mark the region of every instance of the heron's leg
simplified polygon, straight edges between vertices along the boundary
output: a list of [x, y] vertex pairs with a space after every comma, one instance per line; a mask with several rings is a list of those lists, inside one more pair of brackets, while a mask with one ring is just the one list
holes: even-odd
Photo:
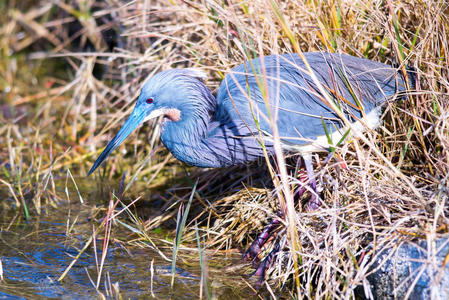
[[256, 257], [260, 253], [261, 249], [265, 243], [271, 235], [272, 231], [279, 227], [280, 222], [278, 218], [274, 218], [270, 223], [270, 224], [265, 227], [261, 234], [258, 235], [258, 236], [253, 242], [246, 252], [244, 253], [243, 258], [245, 260], [250, 258], [252, 259]]
[[268, 255], [265, 257], [256, 270], [252, 275], [253, 276], [259, 276], [259, 279], [256, 285], [256, 289], [259, 289], [265, 277], [265, 275], [266, 271], [272, 262], [272, 261], [274, 257], [280, 249], [280, 242], [278, 241]]
[[[316, 191], [316, 183], [315, 174], [313, 169], [312, 158], [310, 155], [304, 155], [303, 158], [304, 164], [306, 168], [306, 173], [302, 169], [298, 175], [300, 182], [306, 182], [308, 178], [312, 191], [312, 195], [306, 208], [307, 211], [315, 210], [321, 205], [321, 201]], [[274, 218], [264, 229], [260, 235], [256, 238], [248, 249], [243, 255], [243, 259], [252, 259], [258, 256], [263, 246], [269, 238], [274, 230], [280, 226], [279, 218]], [[258, 266], [256, 270], [252, 275], [260, 276], [256, 286], [258, 289], [264, 280], [266, 271], [269, 267], [275, 255], [280, 249], [280, 243], [276, 242], [273, 249], [270, 252], [262, 261]], [[295, 204], [306, 191], [306, 187], [301, 187], [295, 191], [294, 196]], [[283, 213], [278, 211], [277, 213], [278, 217], [282, 217]], [[326, 162], [331, 158], [327, 157]]]
[[313, 168], [312, 159], [311, 155], [304, 155], [303, 158], [309, 180], [309, 183], [312, 189], [312, 194], [306, 208], [306, 211], [311, 211], [316, 209], [321, 205], [321, 201], [317, 193], [316, 188], [316, 183], [315, 174]]
[[[324, 161], [321, 162], [321, 166], [325, 166], [330, 160], [334, 155], [334, 153], [332, 152], [330, 152]], [[339, 162], [339, 166], [343, 168], [343, 169], [347, 169], [347, 166], [345, 162], [337, 155], [336, 154], [337, 159], [340, 163]]]
[[[279, 219], [274, 218], [264, 229], [253, 242], [248, 249], [243, 255], [243, 260], [251, 259], [255, 258], [260, 253], [261, 249], [271, 235], [272, 232], [279, 227], [280, 223]], [[294, 191], [294, 198], [296, 204], [302, 196], [306, 191], [306, 187], [300, 187]], [[300, 170], [298, 175], [301, 182], [306, 182], [308, 177], [310, 177], [307, 172]], [[277, 213], [278, 217], [282, 217], [283, 213], [279, 211]]]
[[[295, 188], [293, 196], [294, 198], [295, 206], [299, 201], [300, 199], [307, 190], [305, 186], [304, 185], [300, 185], [296, 188]], [[302, 168], [301, 168], [298, 170], [297, 177], [300, 182], [305, 184], [307, 181], [308, 180], [308, 176], [307, 171]]]
[[333, 156], [334, 153], [333, 152], [329, 152], [328, 156], [326, 158], [322, 163], [322, 166], [325, 166]]

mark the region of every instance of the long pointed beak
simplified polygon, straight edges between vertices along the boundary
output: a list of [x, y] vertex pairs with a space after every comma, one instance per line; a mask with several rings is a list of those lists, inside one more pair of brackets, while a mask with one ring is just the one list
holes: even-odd
[[88, 176], [93, 173], [112, 151], [118, 147], [136, 127], [140, 124], [145, 121], [145, 114], [143, 113], [138, 114], [134, 111], [133, 111], [119, 131], [113, 139], [109, 143], [95, 162], [89, 171]]

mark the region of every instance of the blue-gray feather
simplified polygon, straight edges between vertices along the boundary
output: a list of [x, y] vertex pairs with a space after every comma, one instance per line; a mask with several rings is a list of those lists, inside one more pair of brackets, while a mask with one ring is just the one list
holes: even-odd
[[[250, 88], [252, 102], [257, 104], [258, 108], [266, 114], [266, 110], [262, 95], [252, 69], [261, 70], [263, 65], [265, 74], [272, 77], [267, 83], [272, 112], [278, 109], [278, 126], [281, 136], [285, 137], [287, 141], [297, 144], [305, 144], [308, 140], [324, 134], [323, 120], [331, 131], [333, 126], [340, 128], [343, 124], [335, 112], [318, 97], [319, 91], [309, 74], [301, 58], [295, 54], [277, 55], [264, 57], [262, 64], [259, 58], [239, 66], [233, 70], [233, 74], [226, 77], [220, 86], [217, 97], [219, 105], [218, 114], [231, 114], [231, 119], [243, 118], [246, 123], [253, 125], [252, 114], [248, 104], [248, 97], [242, 94], [240, 86], [245, 90], [247, 84]], [[357, 106], [354, 96], [362, 102], [365, 113], [380, 105], [397, 92], [404, 90], [404, 86], [395, 69], [387, 65], [343, 54], [317, 53], [306, 53], [305, 55], [319, 81], [325, 88], [339, 91], [340, 100], [336, 99], [341, 105], [347, 117], [351, 120], [362, 117], [361, 111], [345, 104], [341, 99], [349, 101], [352, 105]], [[265, 131], [271, 131], [267, 119], [259, 118], [260, 128]], [[345, 81], [345, 76], [353, 91], [352, 95]], [[237, 115], [234, 106], [239, 110]]]
[[[174, 69], [158, 73], [149, 79], [143, 88], [133, 112], [117, 135], [106, 148], [89, 172], [93, 172], [112, 150], [120, 144], [133, 128], [150, 117], [155, 111], [164, 112], [168, 110], [180, 112], [180, 120], [166, 119], [162, 125], [161, 140], [176, 158], [191, 165], [202, 167], [223, 167], [248, 162], [264, 155], [261, 145], [263, 143], [268, 154], [273, 154], [273, 145], [268, 137], [271, 133], [270, 121], [264, 117], [268, 115], [264, 95], [265, 91], [270, 111], [277, 114], [277, 125], [280, 136], [288, 144], [303, 145], [325, 134], [324, 123], [328, 132], [341, 128], [343, 124], [334, 110], [327, 104], [298, 54], [285, 54], [268, 56], [254, 59], [233, 69], [224, 79], [220, 85], [216, 99], [201, 80], [205, 77], [201, 71], [189, 69]], [[384, 64], [343, 54], [320, 53], [305, 53], [306, 58], [318, 80], [336, 104], [340, 107], [348, 120], [356, 121], [405, 88], [404, 80], [396, 69]], [[362, 103], [363, 108], [358, 107], [358, 103]]]
[[[323, 121], [330, 131], [341, 128], [343, 124], [335, 112], [318, 97], [319, 91], [308, 72], [301, 58], [295, 54], [265, 56], [262, 61], [258, 58], [237, 67], [228, 74], [220, 85], [216, 102], [212, 101], [212, 95], [206, 87], [194, 78], [183, 78], [188, 85], [195, 86], [197, 96], [191, 98], [193, 102], [199, 102], [208, 107], [208, 112], [213, 112], [209, 120], [189, 119], [189, 125], [168, 121], [162, 133], [162, 140], [175, 157], [189, 164], [204, 167], [222, 167], [247, 162], [263, 155], [256, 119], [263, 132], [271, 133], [269, 121], [265, 118], [257, 117], [258, 113], [268, 115], [260, 87], [254, 74], [259, 74], [262, 81], [265, 75], [269, 101], [272, 113], [278, 108], [277, 125], [281, 136], [286, 141], [297, 145], [305, 144], [325, 133], [323, 126]], [[317, 53], [306, 53], [305, 55], [320, 83], [340, 97], [335, 99], [341, 106], [347, 117], [353, 121], [362, 117], [362, 113], [357, 107], [357, 101], [362, 102], [365, 114], [380, 105], [399, 91], [404, 91], [404, 83], [396, 69], [384, 64], [343, 54]], [[268, 138], [264, 143], [270, 155], [274, 151]], [[197, 136], [197, 132], [202, 133], [198, 140], [192, 137]], [[340, 99], [344, 99], [354, 106], [350, 106]], [[251, 107], [249, 99], [257, 108]]]

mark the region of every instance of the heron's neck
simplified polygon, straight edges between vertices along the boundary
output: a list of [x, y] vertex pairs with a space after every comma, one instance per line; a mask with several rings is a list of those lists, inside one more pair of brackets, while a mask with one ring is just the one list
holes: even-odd
[[176, 122], [168, 120], [163, 124], [161, 135], [161, 139], [164, 144], [176, 158], [188, 164], [203, 167], [218, 167], [218, 165], [214, 165], [216, 155], [214, 149], [206, 146], [209, 132], [213, 123], [211, 120], [217, 108], [217, 101], [208, 88], [202, 83], [198, 81], [195, 85], [185, 91], [186, 101], [180, 110], [181, 111], [180, 120]]

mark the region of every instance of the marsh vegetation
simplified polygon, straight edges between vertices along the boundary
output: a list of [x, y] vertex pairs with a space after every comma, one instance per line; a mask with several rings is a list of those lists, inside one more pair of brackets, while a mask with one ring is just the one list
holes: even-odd
[[[130, 113], [144, 81], [159, 71], [177, 67], [199, 67], [208, 74], [207, 85], [213, 92], [228, 71], [253, 56], [309, 51], [341, 52], [397, 66], [399, 71], [410, 65], [417, 73], [417, 88], [407, 98], [385, 105], [382, 126], [337, 147], [330, 163], [315, 167], [324, 203], [317, 211], [306, 212], [298, 204], [295, 211], [287, 211], [279, 234], [283, 246], [266, 275], [259, 297], [327, 298], [354, 299], [356, 287], [365, 286], [378, 251], [407, 241], [428, 240], [429, 245], [440, 238], [448, 238], [449, 212], [449, 3], [447, 1], [275, 1], [275, 0], [221, 1], [159, 0], [0, 1], [0, 280], [12, 280], [11, 250], [26, 246], [27, 239], [22, 237], [38, 233], [42, 220], [63, 224], [57, 230], [64, 267], [49, 275], [54, 282], [68, 280], [75, 269], [86, 266], [83, 283], [93, 288], [89, 293], [113, 297], [137, 295], [125, 291], [132, 288], [133, 280], [148, 280], [143, 289], [152, 295], [154, 266], [166, 264], [169, 278], [173, 267], [177, 279], [162, 284], [179, 286], [192, 283], [185, 294], [206, 298], [244, 297], [253, 293], [255, 278], [249, 278], [251, 266], [234, 257], [246, 248], [284, 205], [298, 184], [297, 155], [285, 156], [285, 165], [263, 161], [223, 169], [195, 169], [176, 160], [158, 140], [160, 123], [157, 120], [140, 128], [90, 178], [85, 177], [94, 160]], [[107, 269], [114, 261], [114, 255], [107, 255], [119, 247], [148, 268], [141, 278], [113, 276]], [[445, 264], [436, 264], [436, 247], [427, 249], [426, 263], [435, 267], [435, 279]], [[37, 264], [23, 251], [14, 250], [27, 264]], [[0, 292], [11, 296], [18, 292], [0, 284]], [[267, 243], [262, 256], [270, 251], [273, 243]], [[188, 266], [196, 265], [187, 275], [182, 273]], [[414, 278], [404, 283], [413, 289]], [[49, 237], [38, 235], [42, 244]], [[170, 295], [170, 288], [164, 289], [164, 295]], [[16, 236], [18, 243], [12, 242], [11, 236]]]

